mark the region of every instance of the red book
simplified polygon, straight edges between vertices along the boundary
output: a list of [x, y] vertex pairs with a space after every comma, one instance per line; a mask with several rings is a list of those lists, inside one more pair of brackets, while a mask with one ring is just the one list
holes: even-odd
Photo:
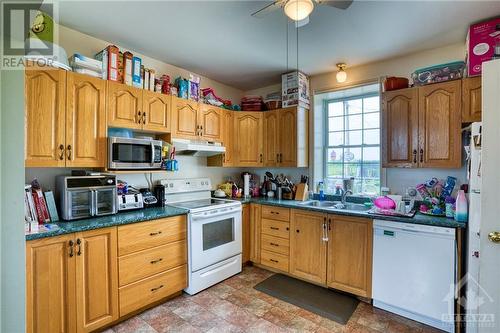
[[41, 224], [45, 223], [50, 222], [50, 219], [48, 211], [43, 193], [41, 190], [37, 190], [33, 189], [32, 193], [38, 218], [38, 222]]

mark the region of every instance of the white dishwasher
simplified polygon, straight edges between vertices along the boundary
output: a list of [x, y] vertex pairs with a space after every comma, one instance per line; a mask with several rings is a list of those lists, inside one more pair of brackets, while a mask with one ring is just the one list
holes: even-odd
[[374, 220], [372, 296], [374, 306], [449, 332], [454, 332], [453, 316], [454, 312], [454, 298], [456, 255], [455, 232], [454, 228], [447, 228], [379, 220]]

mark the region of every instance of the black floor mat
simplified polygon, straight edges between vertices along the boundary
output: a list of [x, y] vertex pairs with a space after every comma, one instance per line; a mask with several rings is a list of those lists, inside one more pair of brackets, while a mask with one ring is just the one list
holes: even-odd
[[360, 301], [352, 296], [341, 293], [312, 284], [281, 274], [275, 274], [255, 286], [255, 289], [324, 317], [342, 324], [346, 324]]

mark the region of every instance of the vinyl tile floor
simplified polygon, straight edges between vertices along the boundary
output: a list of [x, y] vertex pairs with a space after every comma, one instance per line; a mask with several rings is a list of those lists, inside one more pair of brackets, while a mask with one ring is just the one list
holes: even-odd
[[241, 332], [315, 332], [319, 333], [328, 332], [373, 332], [394, 333], [399, 332], [414, 333], [443, 332], [436, 329], [379, 309], [375, 308], [368, 304], [361, 302], [346, 325], [342, 325], [258, 291], [252, 288], [258, 283], [272, 275], [274, 273], [255, 267], [249, 266], [244, 268], [243, 272], [193, 296], [183, 294], [162, 304], [141, 313], [104, 331], [106, 333], [206, 332], [212, 333]]

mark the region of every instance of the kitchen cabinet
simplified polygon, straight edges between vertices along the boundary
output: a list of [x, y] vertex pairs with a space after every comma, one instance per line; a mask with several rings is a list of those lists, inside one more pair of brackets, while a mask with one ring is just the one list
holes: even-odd
[[199, 106], [197, 102], [172, 96], [173, 116], [173, 122], [172, 137], [188, 139], [196, 139], [199, 135], [199, 127], [197, 119], [198, 115], [198, 108]]
[[263, 118], [264, 128], [264, 147], [263, 151], [264, 165], [268, 167], [274, 167], [278, 166], [279, 162], [280, 141], [279, 134], [279, 115], [278, 110], [273, 110], [271, 111], [264, 112]]
[[263, 166], [263, 112], [236, 112], [234, 119], [234, 143], [235, 165], [241, 167], [259, 167]]
[[418, 88], [410, 88], [386, 92], [382, 95], [382, 143], [381, 147], [382, 151], [383, 167], [414, 167], [418, 165], [417, 159], [418, 147]]
[[314, 213], [303, 210], [292, 210], [291, 218], [290, 233], [290, 274], [300, 278], [324, 285], [326, 284], [327, 256], [327, 246], [328, 242], [327, 231], [327, 215], [322, 213]]
[[481, 121], [482, 117], [482, 89], [481, 76], [473, 77], [462, 79], [462, 123], [477, 122]]
[[75, 285], [75, 271], [74, 240], [73, 234], [26, 242], [26, 333], [43, 333], [62, 332], [69, 333], [76, 332]]
[[234, 165], [234, 139], [234, 111], [228, 110], [222, 110], [222, 117], [223, 115], [222, 124], [222, 144], [226, 150], [224, 154], [221, 154], [207, 157], [207, 166], [230, 167]]
[[261, 253], [260, 255], [261, 249], [261, 205], [255, 204], [250, 204], [250, 259], [253, 263], [260, 264], [261, 258]]
[[106, 139], [107, 135], [106, 130], [106, 81], [85, 75], [76, 73], [67, 72], [66, 111], [66, 167], [104, 167], [106, 163]]
[[290, 209], [286, 208], [270, 206], [261, 206], [260, 244], [261, 248], [260, 253], [260, 263], [263, 265], [273, 269], [288, 273], [290, 265]]
[[327, 286], [364, 297], [371, 297], [372, 252], [373, 232], [371, 219], [344, 216], [328, 215], [328, 249], [327, 256], [328, 260], [327, 265]]
[[405, 89], [396, 91], [385, 92], [382, 97], [382, 167], [458, 168], [462, 165], [461, 152], [461, 80], [447, 82], [428, 85], [416, 88]]
[[28, 332], [90, 332], [106, 325], [118, 319], [118, 284], [116, 253], [116, 228], [112, 227], [62, 236], [31, 241], [26, 243], [27, 300], [27, 324]]
[[244, 204], [242, 207], [242, 260], [243, 264], [250, 260], [250, 253], [251, 249], [250, 245], [251, 241], [250, 212], [250, 208], [251, 209], [249, 204]]
[[66, 162], [65, 149], [65, 114], [66, 92], [66, 71], [55, 69], [39, 69], [35, 68], [25, 70], [25, 163], [26, 167], [64, 167]]
[[419, 88], [419, 166], [433, 168], [460, 168], [462, 164], [461, 153], [461, 80], [456, 80], [437, 84], [424, 86]]
[[171, 96], [158, 93], [146, 90], [143, 90], [142, 94], [143, 106], [142, 105], [143, 115], [143, 124], [142, 129], [146, 131], [161, 133], [169, 133], [171, 130]]
[[220, 108], [211, 105], [200, 103], [198, 119], [200, 134], [202, 138], [208, 141], [222, 141], [223, 137], [224, 110]]
[[113, 127], [120, 127], [140, 130], [144, 119], [142, 111], [143, 103], [143, 89], [133, 87], [120, 83], [111, 81], [107, 81], [108, 122], [108, 126]]

